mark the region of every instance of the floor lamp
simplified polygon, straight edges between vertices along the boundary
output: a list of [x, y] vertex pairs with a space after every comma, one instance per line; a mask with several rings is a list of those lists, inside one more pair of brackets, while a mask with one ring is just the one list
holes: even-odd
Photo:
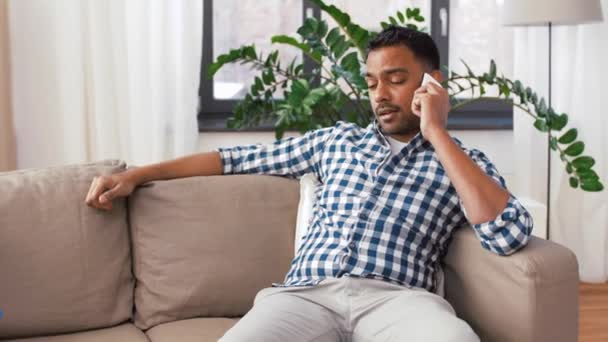
[[[548, 26], [548, 68], [549, 73], [548, 86], [548, 106], [551, 107], [551, 60], [552, 50], [551, 33], [553, 25], [570, 25], [579, 24], [602, 20], [602, 10], [600, 0], [504, 0], [502, 11], [502, 23], [506, 26]], [[548, 146], [547, 151], [547, 186], [546, 209], [546, 234], [548, 240], [550, 237], [550, 219], [551, 169], [550, 165], [551, 157], [551, 150]], [[549, 144], [549, 134], [547, 134], [547, 143]]]

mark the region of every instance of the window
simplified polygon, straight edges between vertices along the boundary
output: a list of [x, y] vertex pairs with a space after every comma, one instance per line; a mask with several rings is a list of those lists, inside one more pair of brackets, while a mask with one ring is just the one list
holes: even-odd
[[[282, 60], [286, 64], [294, 58], [303, 58], [294, 48], [270, 44], [270, 36], [276, 34], [297, 36], [296, 31], [307, 16], [326, 19], [330, 25], [334, 22], [307, 0], [225, 0], [221, 1], [204, 0], [203, 13], [203, 46], [200, 78], [198, 119], [200, 131], [226, 131], [226, 121], [235, 105], [248, 91], [253, 73], [248, 67], [235, 64], [224, 66], [211, 81], [206, 77], [207, 67], [219, 55], [244, 44], [255, 43], [257, 50], [267, 53], [271, 49], [279, 49]], [[512, 71], [512, 34], [508, 28], [501, 28], [498, 18], [500, 1], [446, 0], [411, 0], [407, 1], [389, 0], [374, 1], [373, 6], [366, 0], [325, 0], [348, 12], [355, 22], [369, 29], [379, 30], [378, 23], [398, 11], [410, 6], [420, 7], [426, 20], [425, 25], [440, 49], [441, 65], [446, 65], [458, 72], [464, 70], [459, 58], [463, 58], [476, 73], [482, 73], [488, 69], [490, 58], [495, 58], [499, 68], [508, 78]], [[449, 129], [512, 129], [512, 105], [497, 101], [479, 101], [451, 113], [448, 124]], [[248, 130], [273, 130], [272, 125], [253, 128]]]

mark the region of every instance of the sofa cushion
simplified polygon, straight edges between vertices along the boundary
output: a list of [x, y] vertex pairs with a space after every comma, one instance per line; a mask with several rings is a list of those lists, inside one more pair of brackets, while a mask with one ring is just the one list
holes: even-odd
[[145, 333], [152, 342], [171, 342], [175, 341], [186, 342], [217, 342], [221, 336], [239, 321], [235, 318], [197, 318], [193, 319], [181, 320], [158, 325]]
[[134, 279], [132, 275], [125, 200], [117, 200], [111, 212], [102, 211], [88, 207], [84, 202], [90, 184], [94, 176], [124, 170], [125, 164], [116, 160], [96, 163], [0, 173], [0, 310], [4, 311], [0, 322], [0, 339], [66, 333], [111, 326], [124, 322], [132, 316]]
[[60, 335], [44, 337], [38, 337], [12, 340], [4, 341], [7, 342], [101, 342], [114, 341], [137, 342], [148, 342], [149, 340], [143, 332], [135, 327], [133, 324], [127, 323], [115, 327], [93, 330], [84, 332]]
[[298, 181], [278, 177], [243, 175], [197, 177], [152, 183], [151, 186], [138, 188], [129, 199], [130, 221], [133, 240], [134, 270], [137, 281], [135, 293], [135, 324], [143, 330], [161, 323], [193, 317], [232, 317], [241, 316], [249, 310], [256, 294], [259, 290], [283, 279], [293, 257], [293, 246], [298, 198]]

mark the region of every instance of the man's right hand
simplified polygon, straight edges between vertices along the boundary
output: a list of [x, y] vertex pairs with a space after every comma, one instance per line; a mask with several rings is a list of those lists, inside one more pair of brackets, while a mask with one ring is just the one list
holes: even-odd
[[156, 164], [134, 168], [118, 173], [107, 176], [99, 176], [94, 178], [85, 201], [89, 206], [100, 209], [108, 210], [112, 210], [112, 200], [119, 197], [125, 197], [132, 193], [136, 186], [152, 181], [159, 180], [165, 180], [188, 177], [199, 176], [203, 176], [222, 175], [223, 167], [222, 160], [218, 151], [195, 154]]
[[112, 210], [112, 200], [121, 197], [125, 197], [132, 193], [137, 184], [130, 178], [127, 172], [119, 173], [107, 176], [98, 176], [94, 178], [89, 189], [85, 202], [88, 205], [95, 208], [106, 210]]

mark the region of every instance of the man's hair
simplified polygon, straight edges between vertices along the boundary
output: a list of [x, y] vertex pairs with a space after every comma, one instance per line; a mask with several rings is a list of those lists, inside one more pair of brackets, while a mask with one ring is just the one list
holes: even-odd
[[434, 70], [439, 70], [439, 53], [434, 41], [428, 34], [415, 30], [404, 27], [390, 25], [371, 40], [369, 42], [367, 47], [366, 56], [372, 51], [384, 47], [402, 45], [410, 49], [417, 59], [426, 66]]

